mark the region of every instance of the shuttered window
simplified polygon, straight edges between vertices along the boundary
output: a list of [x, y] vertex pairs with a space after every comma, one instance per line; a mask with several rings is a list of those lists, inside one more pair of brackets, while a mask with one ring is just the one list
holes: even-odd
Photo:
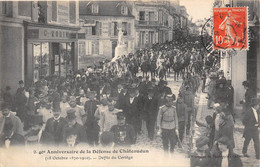
[[55, 21], [56, 23], [57, 19], [57, 2], [56, 1], [52, 1], [52, 21]]
[[70, 23], [72, 24], [76, 24], [76, 2], [74, 1], [70, 1], [69, 4], [69, 11], [70, 17], [69, 15], [70, 19]]

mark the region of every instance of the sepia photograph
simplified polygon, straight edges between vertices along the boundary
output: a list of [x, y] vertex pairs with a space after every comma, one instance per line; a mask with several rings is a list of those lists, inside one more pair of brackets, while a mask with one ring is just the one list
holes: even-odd
[[92, 167], [99, 166], [156, 167], [160, 166], [175, 167], [260, 167], [260, 45], [259, 41], [260, 31], [260, 0], [254, 0], [90, 0], [13, 0], [0, 0], [0, 167]]

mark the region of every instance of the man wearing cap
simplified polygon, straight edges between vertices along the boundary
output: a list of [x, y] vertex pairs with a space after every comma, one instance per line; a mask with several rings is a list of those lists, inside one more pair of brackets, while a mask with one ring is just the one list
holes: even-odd
[[1, 104], [1, 112], [2, 116], [0, 118], [0, 135], [3, 131], [3, 130], [5, 122], [6, 119], [9, 118], [11, 119], [13, 125], [13, 129], [15, 133], [22, 135], [24, 135], [23, 126], [21, 121], [19, 117], [17, 117], [14, 113], [10, 111], [11, 107], [8, 103], [5, 102]]
[[19, 84], [19, 88], [17, 89], [16, 94], [21, 91], [22, 90], [19, 90], [24, 88], [24, 84], [23, 80], [21, 80], [17, 83]]
[[112, 127], [110, 131], [114, 133], [114, 138], [115, 146], [128, 147], [135, 143], [136, 141], [136, 134], [134, 130], [133, 126], [126, 123], [126, 118], [124, 114], [125, 113], [119, 112], [117, 115], [117, 120], [118, 124], [113, 126]]
[[242, 85], [243, 85], [245, 89], [245, 93], [243, 98], [240, 102], [242, 105], [243, 103], [243, 108], [244, 112], [248, 111], [249, 110], [251, 106], [250, 107], [251, 100], [255, 95], [254, 91], [250, 88], [250, 85], [248, 81], [243, 81]]
[[53, 117], [47, 120], [44, 132], [49, 134], [50, 135], [51, 135], [54, 140], [54, 144], [53, 142], [52, 144], [58, 145], [62, 143], [63, 138], [62, 133], [63, 129], [67, 124], [67, 120], [65, 118], [61, 117], [61, 112], [60, 108], [54, 108], [53, 111]]
[[260, 149], [259, 144], [259, 123], [260, 119], [259, 115], [260, 103], [260, 99], [258, 98], [253, 98], [251, 101], [251, 106], [246, 113], [243, 119], [243, 123], [245, 127], [243, 136], [245, 139], [242, 152], [246, 158], [247, 156], [248, 158], [247, 149], [249, 144], [251, 140], [252, 138], [254, 142], [254, 146], [256, 157], [256, 159], [259, 159], [260, 155], [259, 154]]
[[178, 119], [176, 109], [173, 102], [175, 101], [175, 95], [173, 94], [167, 94], [166, 97], [167, 103], [159, 109], [159, 112], [157, 118], [157, 125], [159, 129], [159, 132], [162, 132], [162, 136], [163, 148], [166, 153], [169, 151], [169, 147], [172, 154], [174, 152], [174, 148], [178, 140]]
[[100, 128], [98, 124], [98, 120], [95, 116], [95, 113], [97, 109], [97, 107], [100, 103], [96, 100], [95, 101], [96, 93], [95, 91], [89, 91], [88, 94], [89, 100], [85, 102], [84, 108], [87, 116], [87, 118], [86, 122], [84, 126], [85, 126], [87, 131], [88, 139], [89, 144], [93, 146], [94, 145], [98, 145], [98, 139]]
[[75, 143], [73, 144], [86, 143], [87, 143], [87, 136], [85, 128], [81, 125], [77, 123], [76, 118], [75, 112], [77, 112], [73, 109], [69, 109], [67, 112], [67, 116], [66, 118], [68, 122], [65, 126], [62, 132], [62, 136], [63, 142], [65, 145], [68, 144], [68, 138], [72, 135], [74, 138], [75, 136]]

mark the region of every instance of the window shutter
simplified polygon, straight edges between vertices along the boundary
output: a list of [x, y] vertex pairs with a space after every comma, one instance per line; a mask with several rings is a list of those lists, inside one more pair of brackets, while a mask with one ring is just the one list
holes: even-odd
[[111, 36], [112, 32], [112, 23], [109, 23], [108, 26], [108, 35]]
[[130, 36], [131, 34], [131, 23], [126, 24], [128, 25], [127, 35]]
[[99, 22], [99, 34], [101, 37], [102, 33], [102, 24], [103, 23]]
[[99, 54], [102, 55], [103, 55], [103, 41], [99, 41]]
[[145, 12], [145, 21], [149, 21], [149, 13], [147, 12]]
[[96, 26], [95, 29], [97, 37], [99, 34], [100, 36], [100, 22], [96, 22]]
[[154, 21], [158, 21], [158, 12], [154, 12]]

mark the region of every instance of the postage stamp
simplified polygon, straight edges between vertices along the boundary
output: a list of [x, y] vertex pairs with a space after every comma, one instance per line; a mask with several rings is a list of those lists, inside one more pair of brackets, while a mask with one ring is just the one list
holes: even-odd
[[247, 23], [248, 16], [247, 7], [230, 7], [228, 8], [214, 8], [213, 11], [213, 27], [214, 31], [213, 32], [214, 50], [219, 49], [233, 49], [244, 50], [248, 49], [248, 21]]

